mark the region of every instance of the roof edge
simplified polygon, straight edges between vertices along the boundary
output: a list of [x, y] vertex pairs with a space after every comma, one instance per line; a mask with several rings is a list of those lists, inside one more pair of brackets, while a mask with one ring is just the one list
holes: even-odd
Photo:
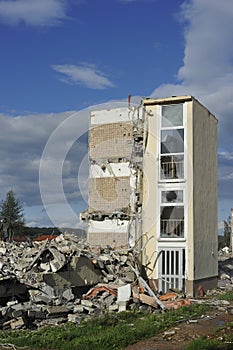
[[152, 98], [146, 98], [142, 99], [142, 103], [144, 106], [149, 105], [158, 105], [166, 103], [181, 102], [191, 101], [194, 100], [194, 97], [190, 95], [185, 95], [181, 96], [172, 96], [164, 98], [160, 98], [156, 99]]

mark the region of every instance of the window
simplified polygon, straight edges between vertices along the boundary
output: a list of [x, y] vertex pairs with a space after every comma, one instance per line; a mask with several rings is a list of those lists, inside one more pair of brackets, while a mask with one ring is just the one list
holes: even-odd
[[183, 190], [168, 190], [166, 191], [161, 191], [160, 219], [160, 238], [184, 238], [184, 215], [183, 194]]
[[162, 127], [169, 127], [174, 126], [172, 127], [179, 126], [183, 126], [183, 104], [178, 104], [174, 105], [166, 105], [162, 106]]
[[160, 146], [160, 179], [165, 180], [184, 179], [184, 137], [183, 114], [183, 104], [178, 104], [176, 105], [165, 105], [161, 107], [161, 111], [162, 115], [161, 120], [161, 126], [160, 137], [161, 141]]
[[183, 190], [167, 190], [165, 191], [161, 191], [162, 200], [160, 201], [163, 203], [183, 203]]
[[162, 154], [167, 153], [183, 153], [184, 151], [184, 129], [169, 129], [167, 130], [162, 130], [161, 133], [161, 152]]

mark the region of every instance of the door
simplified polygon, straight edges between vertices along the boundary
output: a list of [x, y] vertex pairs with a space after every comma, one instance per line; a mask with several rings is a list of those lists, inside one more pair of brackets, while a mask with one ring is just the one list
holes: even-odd
[[170, 289], [174, 289], [185, 290], [185, 248], [164, 248], [159, 250], [162, 251], [161, 255], [159, 259], [158, 270], [158, 281], [159, 291], [166, 293]]

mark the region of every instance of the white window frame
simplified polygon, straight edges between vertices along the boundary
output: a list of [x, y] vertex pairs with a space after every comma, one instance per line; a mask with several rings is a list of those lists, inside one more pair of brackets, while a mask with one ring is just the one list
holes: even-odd
[[[159, 220], [157, 220], [157, 225], [156, 229], [157, 233], [157, 240], [160, 242], [182, 242], [186, 241], [187, 237], [187, 212], [186, 207], [187, 209], [186, 200], [186, 192], [184, 184], [172, 184], [171, 183], [164, 185], [160, 185], [158, 188], [158, 199], [157, 204], [158, 202], [158, 210]], [[161, 237], [160, 227], [161, 223], [160, 224], [161, 216], [160, 218], [161, 212], [161, 207], [164, 206], [183, 206], [184, 208], [184, 237]], [[182, 189], [183, 193], [183, 202], [175, 203], [171, 202], [167, 203], [163, 203], [162, 200], [162, 192], [165, 191], [177, 191]]]
[[[186, 147], [186, 137], [187, 129], [186, 131], [187, 119], [187, 104], [186, 102], [184, 103], [173, 103], [173, 105], [182, 104], [183, 106], [183, 125], [181, 126], [174, 126], [162, 127], [162, 107], [167, 105], [169, 104], [165, 104], [157, 106], [158, 110], [158, 114], [161, 118], [158, 118], [158, 161], [159, 164], [158, 169], [158, 176], [159, 182], [164, 182], [168, 183], [172, 182], [184, 182], [186, 177], [186, 151], [185, 153]], [[181, 178], [176, 179], [172, 178], [173, 179], [162, 178], [161, 175], [161, 157], [171, 155], [169, 152], [169, 154], [165, 154], [161, 153], [161, 131], [166, 130], [177, 130], [179, 129], [183, 129], [184, 131], [184, 152], [182, 153], [176, 153], [172, 154], [172, 155], [177, 156], [183, 155], [184, 160], [183, 169], [183, 177]]]

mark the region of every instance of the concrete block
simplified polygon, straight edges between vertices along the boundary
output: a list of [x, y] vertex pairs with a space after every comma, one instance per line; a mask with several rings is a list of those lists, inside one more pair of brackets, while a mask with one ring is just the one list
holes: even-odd
[[233, 284], [231, 284], [227, 283], [225, 286], [225, 290], [228, 291], [233, 291]]
[[126, 311], [127, 307], [127, 302], [125, 301], [118, 301], [118, 311], [121, 312]]
[[68, 314], [68, 321], [74, 323], [80, 323], [82, 319], [81, 317], [76, 314]]
[[82, 300], [81, 301], [81, 305], [85, 306], [86, 307], [90, 307], [90, 308], [94, 307], [94, 306], [93, 302], [89, 300], [84, 299]]
[[45, 263], [41, 263], [40, 265], [40, 267], [43, 271], [47, 272], [51, 271], [51, 267], [49, 262]]
[[118, 303], [124, 301], [129, 301], [129, 300], [131, 296], [131, 285], [129, 284], [126, 285], [118, 287], [118, 294], [117, 301]]
[[62, 293], [62, 297], [68, 301], [74, 300], [74, 294], [73, 294], [71, 289], [69, 288], [68, 288]]
[[62, 306], [49, 306], [45, 308], [45, 309], [47, 313], [47, 317], [50, 318], [55, 318], [60, 317], [67, 316], [69, 312], [66, 307]]
[[21, 317], [17, 318], [19, 319], [13, 320], [11, 321], [10, 324], [11, 329], [14, 330], [18, 329], [23, 328], [25, 324], [23, 318]]
[[119, 305], [117, 304], [111, 304], [113, 305], [109, 305], [108, 308], [109, 311], [118, 311], [119, 309]]
[[75, 305], [73, 308], [73, 312], [76, 313], [83, 313], [84, 311], [84, 306], [82, 305]]
[[114, 295], [111, 294], [109, 295], [106, 297], [105, 297], [103, 301], [105, 305], [109, 306], [113, 303], [114, 303], [116, 299]]
[[37, 319], [38, 320], [44, 319], [46, 318], [46, 314], [45, 311], [41, 310], [28, 310], [27, 314], [28, 316], [28, 317]]

